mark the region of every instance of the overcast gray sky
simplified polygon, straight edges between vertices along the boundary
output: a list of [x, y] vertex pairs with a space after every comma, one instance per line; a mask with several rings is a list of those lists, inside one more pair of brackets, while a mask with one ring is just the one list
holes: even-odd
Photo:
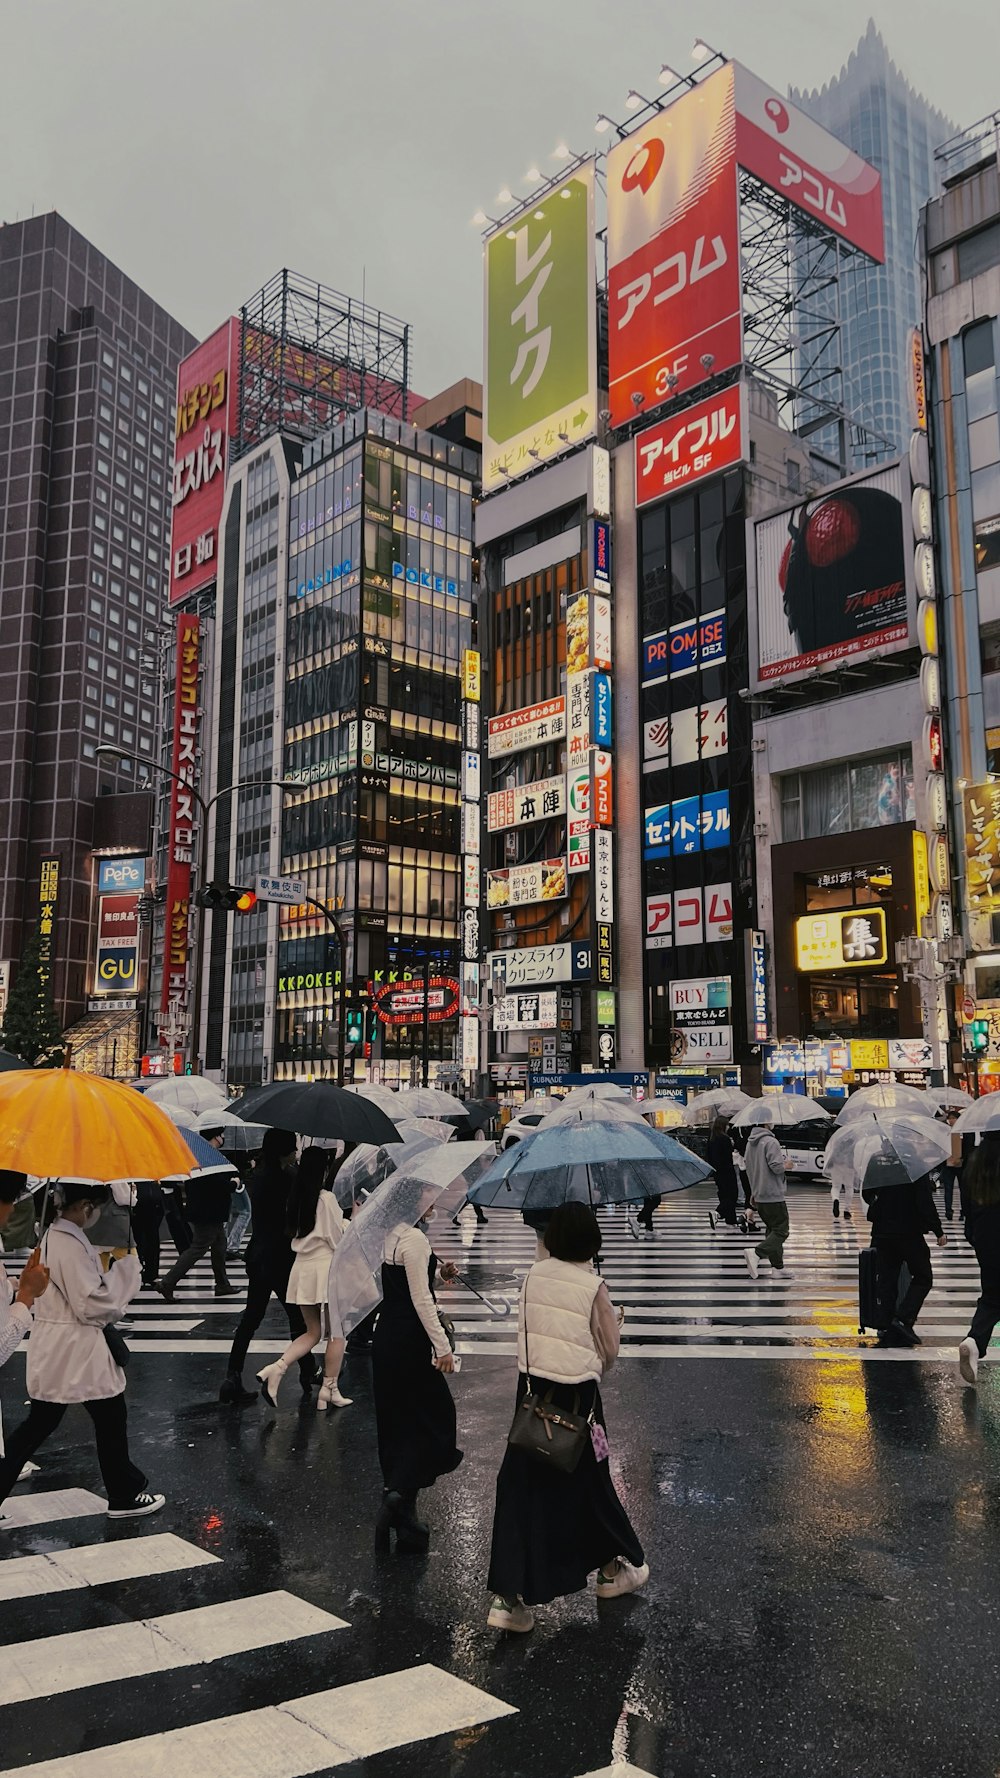
[[[283, 264], [349, 293], [361, 295], [414, 325], [414, 386], [427, 395], [481, 367], [480, 245], [469, 218], [508, 182], [516, 194], [530, 165], [554, 172], [551, 151], [562, 137], [578, 152], [591, 147], [598, 110], [622, 117], [628, 87], [654, 94], [661, 62], [688, 69], [695, 31], [777, 87], [817, 85], [837, 71], [868, 24], [871, 0], [707, 0], [692, 9], [656, 0], [1, 0], [0, 22], [0, 218], [56, 208], [197, 335], [207, 334]], [[880, 0], [874, 17], [895, 58], [914, 85], [962, 126], [998, 107], [996, 0]]]

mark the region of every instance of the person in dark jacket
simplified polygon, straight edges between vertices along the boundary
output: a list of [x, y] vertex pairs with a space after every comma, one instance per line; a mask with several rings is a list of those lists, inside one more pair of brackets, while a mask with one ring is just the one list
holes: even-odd
[[[136, 1199], [132, 1211], [132, 1232], [142, 1271], [142, 1284], [144, 1288], [155, 1288], [160, 1262], [160, 1231], [165, 1209], [164, 1194], [158, 1181], [138, 1181], [136, 1185]], [[192, 1244], [193, 1232], [189, 1230], [187, 1243], [177, 1251], [182, 1252]]]
[[961, 1376], [966, 1383], [976, 1385], [979, 1360], [985, 1357], [995, 1328], [1000, 1318], [1000, 1135], [987, 1133], [966, 1162], [962, 1174], [962, 1188], [966, 1219], [966, 1234], [975, 1251], [980, 1270], [981, 1290], [969, 1333], [959, 1345], [959, 1364]]
[[[293, 1133], [278, 1129], [267, 1130], [248, 1186], [252, 1211], [252, 1232], [244, 1257], [248, 1275], [248, 1291], [244, 1311], [235, 1335], [228, 1363], [227, 1376], [220, 1389], [220, 1401], [244, 1403], [258, 1400], [256, 1392], [245, 1389], [242, 1374], [251, 1340], [261, 1325], [272, 1295], [282, 1303], [293, 1339], [306, 1331], [301, 1309], [285, 1300], [294, 1257], [288, 1232], [288, 1201], [296, 1170], [296, 1139]], [[317, 1377], [317, 1364], [311, 1353], [298, 1361], [302, 1393], [307, 1393]]]
[[227, 1252], [226, 1227], [229, 1217], [235, 1173], [220, 1156], [220, 1171], [205, 1171], [185, 1181], [184, 1188], [185, 1205], [192, 1229], [192, 1241], [167, 1272], [153, 1284], [153, 1289], [170, 1303], [176, 1285], [206, 1253], [210, 1254], [215, 1284], [215, 1297], [236, 1295], [236, 1288], [229, 1280], [226, 1269]]
[[[739, 1197], [739, 1184], [736, 1173], [733, 1144], [725, 1118], [716, 1117], [712, 1125], [706, 1152], [707, 1163], [713, 1168], [718, 1196], [718, 1218], [731, 1227], [737, 1227], [737, 1205]], [[715, 1220], [710, 1214], [710, 1222], [715, 1228]]]
[[[862, 1196], [869, 1205], [868, 1219], [872, 1227], [872, 1238], [879, 1257], [879, 1290], [883, 1304], [898, 1304], [887, 1326], [878, 1333], [880, 1346], [911, 1347], [922, 1343], [913, 1326], [933, 1283], [933, 1273], [925, 1233], [933, 1233], [940, 1248], [947, 1244], [933, 1196], [934, 1176], [927, 1174], [915, 1182], [891, 1183], [884, 1186], [874, 1184], [870, 1163]], [[898, 1301], [900, 1273], [904, 1263], [910, 1272], [910, 1281], [902, 1300]]]

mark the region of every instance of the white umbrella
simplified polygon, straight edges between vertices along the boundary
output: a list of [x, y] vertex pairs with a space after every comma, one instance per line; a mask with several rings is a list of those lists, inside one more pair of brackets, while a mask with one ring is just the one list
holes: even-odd
[[879, 1083], [871, 1086], [862, 1088], [850, 1096], [838, 1114], [836, 1121], [840, 1125], [848, 1124], [855, 1118], [870, 1112], [895, 1111], [912, 1113], [918, 1116], [932, 1116], [934, 1108], [928, 1105], [927, 1095], [923, 1090], [896, 1083]]
[[971, 1134], [1000, 1129], [1000, 1094], [991, 1092], [972, 1102], [950, 1129], [950, 1134], [955, 1135]]
[[546, 1129], [569, 1123], [577, 1124], [582, 1121], [617, 1122], [641, 1122], [641, 1114], [638, 1106], [629, 1094], [619, 1099], [592, 1095], [589, 1089], [584, 1089], [577, 1095], [574, 1091], [567, 1095], [560, 1109], [544, 1120], [542, 1127]]
[[685, 1107], [685, 1123], [692, 1126], [709, 1124], [718, 1116], [731, 1118], [752, 1102], [750, 1096], [735, 1086], [708, 1090], [694, 1096]]
[[230, 1110], [220, 1107], [206, 1110], [197, 1114], [192, 1126], [199, 1134], [222, 1129], [224, 1133], [223, 1149], [231, 1152], [254, 1152], [261, 1148], [267, 1126], [247, 1123]]
[[395, 1097], [397, 1108], [389, 1113], [396, 1122], [400, 1117], [456, 1120], [467, 1118], [469, 1114], [461, 1100], [442, 1090], [424, 1087], [402, 1089]]
[[781, 1094], [753, 1102], [741, 1110], [732, 1121], [732, 1128], [744, 1128], [759, 1124], [775, 1126], [792, 1126], [809, 1121], [833, 1123], [832, 1117], [824, 1108], [804, 1095]]
[[372, 1083], [364, 1083], [348, 1087], [347, 1090], [367, 1099], [395, 1119], [399, 1103], [399, 1095], [395, 1090], [384, 1085]]
[[916, 1181], [948, 1159], [951, 1145], [951, 1131], [931, 1116], [901, 1112], [886, 1111], [858, 1117], [834, 1131], [825, 1150], [824, 1172], [835, 1188], [873, 1187]]
[[937, 1115], [954, 1110], [963, 1112], [976, 1103], [970, 1094], [949, 1085], [939, 1087], [928, 1087], [925, 1091], [926, 1098], [933, 1103], [934, 1110]]
[[218, 1085], [199, 1076], [177, 1076], [156, 1080], [147, 1088], [146, 1097], [169, 1114], [169, 1107], [181, 1107], [189, 1113], [189, 1121], [192, 1115], [208, 1109], [229, 1108], [231, 1101]]

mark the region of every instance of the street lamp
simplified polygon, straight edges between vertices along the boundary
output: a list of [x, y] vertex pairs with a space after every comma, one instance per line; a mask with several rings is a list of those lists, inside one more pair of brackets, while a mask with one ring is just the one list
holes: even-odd
[[895, 944], [895, 960], [905, 982], [920, 986], [921, 1014], [925, 1032], [929, 1029], [932, 1049], [932, 1068], [944, 1074], [941, 1051], [941, 987], [946, 981], [960, 979], [964, 970], [965, 950], [963, 939], [957, 935], [942, 939], [909, 935]]

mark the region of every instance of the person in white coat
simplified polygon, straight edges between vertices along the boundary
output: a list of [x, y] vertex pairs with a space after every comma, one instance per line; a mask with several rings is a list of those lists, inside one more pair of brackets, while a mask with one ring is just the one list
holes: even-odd
[[[288, 1202], [290, 1244], [294, 1254], [285, 1301], [300, 1308], [306, 1329], [287, 1346], [279, 1359], [257, 1373], [264, 1399], [276, 1408], [281, 1383], [290, 1366], [306, 1358], [321, 1337], [325, 1307], [329, 1318], [328, 1289], [331, 1260], [346, 1227], [337, 1197], [323, 1186], [332, 1161], [329, 1151], [312, 1145], [303, 1152]], [[344, 1408], [352, 1402], [339, 1391], [339, 1374], [346, 1346], [341, 1328], [330, 1325], [325, 1353], [323, 1382], [317, 1401], [317, 1409]]]
[[95, 1225], [109, 1196], [108, 1187], [94, 1183], [63, 1181], [55, 1190], [60, 1212], [42, 1240], [41, 1256], [49, 1272], [49, 1287], [38, 1301], [27, 1360], [26, 1376], [30, 1413], [9, 1437], [0, 1467], [0, 1505], [6, 1499], [23, 1466], [60, 1423], [68, 1405], [84, 1405], [94, 1425], [99, 1462], [108, 1497], [108, 1518], [119, 1519], [147, 1516], [163, 1508], [165, 1496], [148, 1492], [146, 1477], [131, 1460], [128, 1447], [124, 1371], [115, 1360], [105, 1334], [141, 1287], [139, 1259], [132, 1252], [104, 1273], [99, 1256], [83, 1231]]
[[[31, 1255], [22, 1272], [15, 1291], [6, 1276], [0, 1279], [0, 1366], [6, 1363], [31, 1327], [34, 1304], [47, 1288], [49, 1271], [41, 1264], [37, 1248]], [[10, 1220], [16, 1205], [26, 1196], [27, 1183], [26, 1174], [0, 1169], [0, 1236]], [[0, 1418], [0, 1459], [4, 1452], [2, 1420]]]

